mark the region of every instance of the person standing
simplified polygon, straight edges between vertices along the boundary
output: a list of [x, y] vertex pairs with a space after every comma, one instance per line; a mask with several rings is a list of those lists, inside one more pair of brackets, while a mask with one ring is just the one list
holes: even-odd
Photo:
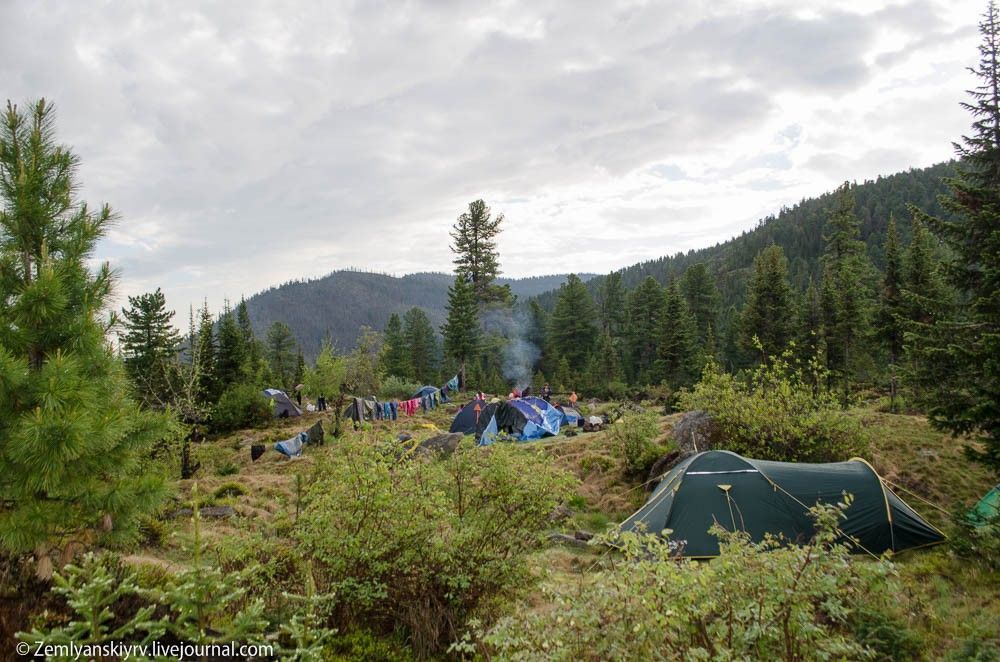
[[552, 391], [549, 384], [545, 383], [542, 389], [541, 393], [541, 397], [547, 402], [551, 402]]

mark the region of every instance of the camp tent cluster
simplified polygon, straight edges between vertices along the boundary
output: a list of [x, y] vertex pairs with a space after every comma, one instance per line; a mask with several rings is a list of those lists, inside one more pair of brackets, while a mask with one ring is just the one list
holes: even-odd
[[802, 543], [813, 537], [815, 525], [808, 509], [819, 503], [834, 504], [843, 500], [845, 492], [854, 498], [838, 528], [856, 552], [877, 555], [889, 550], [896, 552], [941, 543], [945, 535], [927, 522], [890, 490], [871, 465], [858, 458], [845, 462], [821, 464], [775, 462], [749, 459], [727, 451], [708, 451], [691, 456], [677, 465], [662, 478], [646, 504], [621, 525], [623, 531], [641, 530], [665, 536], [677, 544], [681, 555], [689, 557], [713, 557], [719, 554], [719, 541], [708, 530], [716, 523], [727, 529], [744, 531], [755, 541], [762, 541], [766, 534], [780, 536], [789, 543]]
[[579, 412], [572, 408], [553, 405], [541, 398], [530, 396], [503, 401], [489, 402], [480, 399], [474, 400], [461, 409], [453, 421], [449, 432], [475, 435], [480, 444], [487, 445], [493, 441], [498, 433], [502, 432], [521, 442], [558, 434], [561, 427], [565, 425], [576, 426], [581, 419]]

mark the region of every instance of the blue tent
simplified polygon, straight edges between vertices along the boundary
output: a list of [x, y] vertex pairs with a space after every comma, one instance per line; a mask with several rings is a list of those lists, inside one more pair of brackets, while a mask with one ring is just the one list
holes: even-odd
[[460, 432], [464, 434], [475, 434], [478, 428], [479, 417], [483, 415], [488, 403], [484, 400], [478, 399], [470, 402], [458, 413], [452, 423], [449, 431], [452, 433]]
[[425, 385], [416, 391], [410, 398], [421, 398], [430, 395], [439, 390], [438, 388], [433, 386]]

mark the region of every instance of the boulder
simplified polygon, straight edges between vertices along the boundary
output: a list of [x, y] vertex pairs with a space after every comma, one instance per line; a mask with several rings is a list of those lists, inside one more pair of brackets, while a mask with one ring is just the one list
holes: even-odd
[[573, 536], [561, 533], [550, 533], [548, 536], [549, 540], [554, 542], [573, 547], [584, 548], [588, 547], [588, 543], [584, 540], [581, 540]]
[[449, 455], [454, 452], [461, 441], [464, 435], [460, 433], [443, 433], [428, 438], [424, 440], [418, 445], [416, 450], [425, 453], [436, 452]]
[[676, 444], [681, 451], [683, 457], [708, 450], [712, 450], [713, 424], [710, 415], [702, 410], [684, 413], [673, 427], [672, 435]]

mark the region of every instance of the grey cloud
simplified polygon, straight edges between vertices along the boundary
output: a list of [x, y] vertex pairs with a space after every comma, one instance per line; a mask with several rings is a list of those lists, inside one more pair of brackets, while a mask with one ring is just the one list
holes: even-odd
[[[548, 0], [500, 5], [457, 2], [294, 2], [277, 9], [267, 0], [210, 4], [187, 2], [105, 3], [98, 9], [80, 2], [0, 2], [0, 23], [8, 27], [0, 44], [0, 87], [15, 101], [46, 95], [58, 103], [60, 136], [82, 156], [83, 196], [111, 202], [124, 219], [104, 251], [121, 267], [128, 288], [162, 283], [169, 295], [220, 300], [285, 280], [353, 265], [400, 272], [450, 268], [447, 228], [470, 198], [488, 196], [552, 222], [553, 246], [574, 247], [528, 257], [505, 256], [513, 273], [616, 266], [674, 248], [619, 240], [591, 256], [585, 245], [602, 227], [568, 228], [563, 214], [581, 204], [599, 211], [600, 222], [652, 232], [687, 224], [671, 234], [680, 243], [725, 239], [675, 210], [700, 209], [705, 200], [662, 202], [662, 208], [636, 214], [627, 200], [681, 183], [777, 190], [815, 116], [795, 118], [782, 138], [736, 150], [697, 182], [687, 160], [746, 138], [782, 112], [777, 95], [836, 97], [858, 89], [877, 73], [868, 63], [878, 24], [890, 25], [911, 35], [911, 45], [939, 34], [925, 23], [948, 6], [918, 0], [867, 17], [819, 5], [816, 18], [804, 19], [791, 8], [745, 11], [736, 4], [596, 2], [566, 4]], [[808, 167], [825, 175], [854, 165], [894, 164], [908, 154], [852, 157], [827, 147]], [[663, 178], [605, 194], [589, 190], [593, 183], [617, 182], [650, 168]], [[532, 229], [512, 218], [504, 245], [518, 246]], [[541, 210], [533, 201], [562, 194], [571, 197]]]

